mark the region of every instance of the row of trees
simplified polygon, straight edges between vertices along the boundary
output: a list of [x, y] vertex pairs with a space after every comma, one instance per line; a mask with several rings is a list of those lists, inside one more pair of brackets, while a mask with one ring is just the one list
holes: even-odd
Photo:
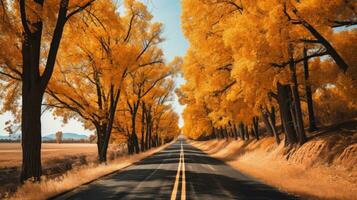
[[[200, 0], [194, 1], [184, 0], [182, 17], [184, 34], [191, 44], [181, 69], [187, 82], [177, 91], [181, 103], [186, 105], [183, 115], [185, 121], [183, 130], [185, 134], [193, 138], [208, 136], [224, 137], [229, 136], [247, 138], [251, 135], [259, 140], [261, 130], [265, 130], [280, 143], [279, 128], [285, 133], [285, 145], [302, 144], [307, 140], [305, 128], [307, 123], [309, 132], [316, 130], [318, 124], [331, 123], [357, 115], [357, 58], [355, 53], [357, 49], [356, 8], [356, 0], [308, 0], [304, 1], [292, 0]], [[264, 124], [264, 129], [259, 128], [260, 124]]]
[[41, 175], [41, 113], [50, 108], [56, 116], [63, 117], [65, 123], [70, 117], [82, 121], [86, 128], [96, 131], [99, 162], [106, 162], [107, 152], [110, 141], [126, 140], [129, 153], [137, 153], [159, 145], [171, 139], [179, 133], [177, 116], [168, 102], [172, 100], [173, 88], [173, 77], [181, 60], [176, 59], [170, 63], [166, 62], [159, 45], [163, 40], [161, 36], [162, 25], [151, 21], [152, 17], [143, 3], [135, 0], [127, 0], [123, 2], [123, 12], [121, 13], [117, 4], [110, 0], [100, 0], [78, 1], [72, 0], [48, 1], [11, 1], [1, 0], [0, 44], [4, 47], [0, 54], [0, 77], [1, 99], [3, 103], [2, 112], [11, 111], [16, 117], [13, 123], [21, 123], [23, 155], [23, 162], [21, 180], [32, 178], [38, 182]]

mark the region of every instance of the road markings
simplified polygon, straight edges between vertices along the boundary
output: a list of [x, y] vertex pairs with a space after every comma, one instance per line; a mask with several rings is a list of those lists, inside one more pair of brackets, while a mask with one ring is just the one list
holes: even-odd
[[177, 172], [173, 189], [171, 195], [171, 200], [176, 200], [178, 189], [181, 171], [182, 169], [181, 193], [181, 200], [186, 200], [186, 186], [185, 173], [185, 169], [184, 154], [182, 142], [181, 143], [180, 157], [179, 160], [178, 168]]
[[216, 169], [210, 165], [208, 164], [205, 165], [213, 171], [216, 171]]
[[185, 161], [183, 147], [181, 142], [182, 161], [182, 185], [181, 196], [181, 200], [186, 200], [186, 187], [185, 172]]

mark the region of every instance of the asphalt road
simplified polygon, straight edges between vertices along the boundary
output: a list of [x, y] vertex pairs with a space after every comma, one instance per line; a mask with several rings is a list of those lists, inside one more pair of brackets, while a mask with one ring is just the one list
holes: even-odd
[[59, 199], [85, 200], [112, 199], [179, 199], [183, 200], [188, 199], [213, 200], [234, 199], [269, 199], [273, 200], [284, 199], [296, 199], [298, 198], [282, 192], [270, 186], [263, 184], [256, 180], [243, 174], [227, 165], [223, 162], [208, 156], [207, 154], [189, 144], [183, 139], [178, 139], [175, 143], [169, 146], [165, 149], [135, 164], [116, 173], [82, 186], [58, 198]]

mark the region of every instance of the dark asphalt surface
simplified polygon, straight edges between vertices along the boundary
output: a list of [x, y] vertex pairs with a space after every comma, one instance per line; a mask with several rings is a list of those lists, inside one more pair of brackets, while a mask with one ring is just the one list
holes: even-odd
[[[109, 199], [170, 199], [173, 190], [180, 159], [181, 143], [183, 148], [185, 165], [186, 199], [214, 200], [233, 199], [264, 199], [268, 200], [291, 199], [297, 199], [297, 197], [284, 193], [270, 186], [263, 184], [256, 180], [248, 176], [243, 174], [227, 165], [223, 162], [208, 156], [207, 154], [189, 144], [183, 139], [178, 139], [175, 143], [169, 146], [165, 149], [116, 173], [82, 186], [56, 199], [88, 200]], [[182, 171], [178, 183], [177, 199], [181, 199], [182, 181]]]

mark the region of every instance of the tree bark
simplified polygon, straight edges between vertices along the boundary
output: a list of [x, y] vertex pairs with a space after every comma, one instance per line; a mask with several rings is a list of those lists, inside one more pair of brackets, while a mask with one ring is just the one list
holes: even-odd
[[143, 101], [142, 105], [142, 109], [141, 124], [141, 151], [145, 151], [145, 147], [144, 143], [145, 135], [144, 136], [145, 132], [145, 104]]
[[293, 60], [292, 50], [290, 50], [290, 65], [289, 63], [291, 74], [291, 78], [293, 83], [292, 90], [293, 101], [295, 114], [295, 117], [297, 129], [296, 128], [299, 143], [302, 144], [306, 142], [306, 138], [303, 121], [301, 106], [300, 98], [298, 90], [298, 85], [296, 72], [296, 68], [295, 64]]
[[269, 116], [271, 121], [272, 127], [272, 128], [276, 130], [276, 111], [274, 106], [271, 106], [271, 108], [269, 112]]
[[225, 126], [223, 130], [226, 141], [227, 140], [229, 139], [229, 134], [227, 126]]
[[[276, 143], [279, 144], [280, 144], [280, 140], [279, 135], [276, 129], [275, 120], [275, 114], [273, 115], [273, 117], [271, 114], [269, 118], [268, 116], [268, 121], [272, 128], [273, 133], [275, 137]], [[275, 112], [275, 108], [273, 107], [272, 106], [272, 111], [275, 113]]]
[[257, 117], [253, 117], [252, 121], [253, 119], [253, 128], [254, 134], [257, 140], [259, 140], [259, 118]]
[[245, 134], [244, 125], [242, 121], [239, 126], [240, 130], [240, 133], [242, 140], [245, 140]]
[[28, 179], [33, 179], [33, 181], [39, 181], [42, 174], [41, 169], [41, 119], [41, 111], [42, 95], [38, 87], [40, 85], [30, 85], [24, 84], [23, 87], [22, 110], [22, 122], [21, 126], [22, 134], [22, 158], [23, 156], [22, 165], [21, 180], [22, 182]]
[[312, 25], [305, 21], [302, 21], [302, 25], [316, 38], [318, 42], [324, 46], [328, 53], [334, 60], [335, 62], [343, 72], [346, 72], [349, 67], [348, 65], [335, 49], [330, 43], [330, 42], [321, 35]]
[[233, 127], [234, 137], [236, 141], [238, 138], [237, 128], [235, 124], [233, 124]]
[[[41, 46], [43, 25], [42, 19], [29, 21], [27, 18], [26, 10], [31, 10], [26, 7], [26, 0], [19, 0], [20, 14], [23, 31], [22, 54], [23, 67], [22, 76], [22, 119], [21, 123], [22, 139], [22, 149], [23, 153], [22, 168], [20, 179], [21, 183], [28, 179], [32, 179], [36, 181], [40, 181], [41, 171], [41, 110], [43, 95], [47, 87], [49, 81], [52, 75], [65, 24], [67, 20], [68, 0], [60, 0], [58, 15], [47, 57], [44, 72], [40, 75]], [[33, 2], [39, 7], [43, 8], [44, 0], [37, 0]]]
[[106, 156], [105, 150], [104, 152], [103, 148], [105, 148], [104, 142], [105, 144], [105, 135], [106, 127], [107, 127], [106, 123], [101, 123], [103, 124], [98, 125], [97, 132], [97, 143], [98, 155], [98, 159], [99, 163], [105, 163], [107, 161]]
[[278, 96], [278, 101], [281, 113], [281, 117], [285, 131], [284, 130], [285, 133], [286, 145], [293, 144], [297, 142], [296, 134], [293, 123], [291, 111], [290, 112], [291, 104], [290, 98], [291, 90], [290, 85], [283, 85], [278, 82], [277, 84]]
[[273, 132], [271, 124], [269, 122], [269, 117], [267, 111], [266, 113], [266, 109], [262, 108], [261, 109], [261, 114], [263, 121], [263, 122], [265, 125], [266, 130], [269, 134], [270, 135], [272, 136], [273, 134]]
[[311, 86], [308, 82], [309, 76], [309, 69], [307, 55], [307, 50], [308, 49], [304, 48], [303, 56], [304, 56], [304, 78], [304, 84], [306, 97], [308, 110], [309, 124], [309, 131], [313, 131], [317, 130], [315, 117], [314, 113], [313, 104], [312, 93]]
[[248, 141], [250, 139], [248, 127], [248, 125], [246, 125], [245, 127], [244, 125], [244, 130], [245, 136], [247, 139]]

